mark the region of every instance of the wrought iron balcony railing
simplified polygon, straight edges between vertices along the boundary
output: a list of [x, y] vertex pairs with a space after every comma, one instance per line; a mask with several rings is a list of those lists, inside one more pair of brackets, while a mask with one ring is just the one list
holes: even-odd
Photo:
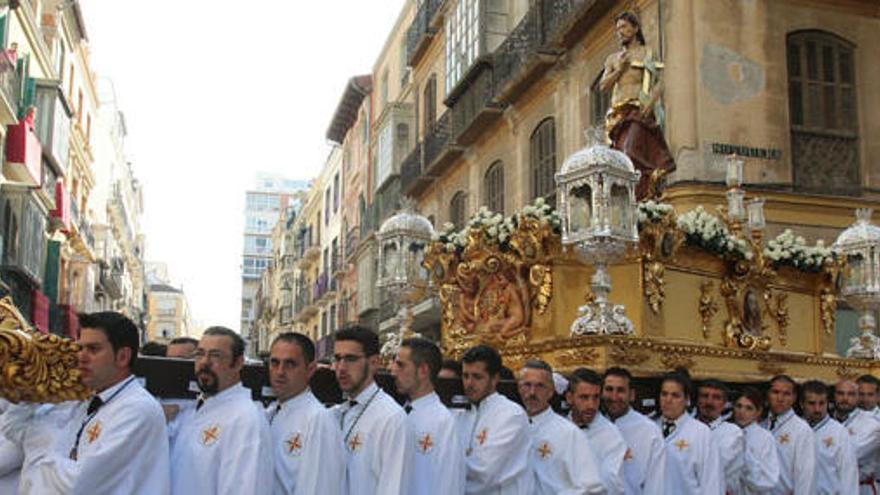
[[412, 23], [408, 29], [406, 35], [406, 53], [407, 61], [411, 66], [415, 66], [425, 52], [431, 40], [437, 31], [431, 27], [431, 20], [438, 11], [444, 0], [423, 0], [418, 10]]

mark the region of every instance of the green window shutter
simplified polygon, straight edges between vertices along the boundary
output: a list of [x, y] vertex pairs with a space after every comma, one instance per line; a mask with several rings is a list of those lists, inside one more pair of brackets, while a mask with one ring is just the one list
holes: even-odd
[[26, 54], [17, 61], [17, 70], [20, 82], [19, 93], [19, 119], [23, 118], [28, 107], [34, 105], [36, 94], [36, 80], [29, 77], [30, 54]]
[[53, 302], [57, 302], [58, 298], [58, 288], [60, 264], [60, 255], [61, 243], [57, 241], [48, 241], [47, 246], [46, 267], [45, 271], [43, 291], [47, 298]]
[[4, 49], [8, 48], [7, 47], [8, 20], [9, 20], [8, 10], [1, 15], [0, 16], [0, 46]]

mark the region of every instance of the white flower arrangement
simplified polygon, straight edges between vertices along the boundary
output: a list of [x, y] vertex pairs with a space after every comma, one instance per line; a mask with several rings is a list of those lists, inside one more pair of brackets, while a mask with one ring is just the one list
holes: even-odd
[[649, 222], [654, 223], [660, 222], [669, 215], [674, 214], [674, 209], [672, 205], [665, 203], [650, 200], [638, 203], [638, 220], [640, 224]]
[[532, 219], [544, 224], [550, 225], [557, 234], [561, 227], [561, 220], [551, 206], [545, 202], [543, 198], [537, 198], [534, 204], [526, 206], [510, 217], [505, 217], [499, 213], [494, 213], [484, 206], [467, 222], [467, 226], [460, 231], [456, 231], [452, 223], [447, 222], [435, 233], [434, 240], [444, 244], [444, 248], [448, 253], [459, 252], [465, 248], [471, 231], [481, 231], [484, 239], [504, 246], [523, 219]]
[[677, 217], [677, 227], [685, 233], [685, 240], [687, 244], [696, 246], [721, 255], [728, 254], [749, 260], [754, 256], [748, 241], [736, 237], [731, 234], [721, 219], [716, 216], [705, 211], [701, 205]]
[[819, 272], [827, 262], [834, 261], [836, 254], [833, 249], [826, 247], [823, 240], [818, 240], [814, 246], [809, 246], [803, 237], [795, 235], [789, 228], [773, 239], [769, 241], [763, 252], [764, 256], [776, 266], [788, 265], [803, 271], [814, 272]]

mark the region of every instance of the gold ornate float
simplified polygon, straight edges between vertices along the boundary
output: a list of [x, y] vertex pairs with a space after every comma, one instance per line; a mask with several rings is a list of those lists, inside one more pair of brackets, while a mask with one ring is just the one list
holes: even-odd
[[5, 297], [0, 302], [0, 395], [11, 402], [56, 403], [71, 400], [79, 400], [87, 398], [90, 393], [88, 388], [80, 382], [77, 353], [79, 346], [71, 340], [54, 335], [41, 334], [32, 330], [13, 303], [10, 297]]

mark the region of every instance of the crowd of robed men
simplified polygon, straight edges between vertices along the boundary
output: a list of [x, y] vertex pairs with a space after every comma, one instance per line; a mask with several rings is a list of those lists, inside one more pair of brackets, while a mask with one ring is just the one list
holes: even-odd
[[[245, 343], [237, 333], [223, 327], [208, 328], [199, 342], [181, 343], [172, 355], [193, 357], [200, 394], [196, 401], [165, 401], [164, 408], [131, 373], [139, 349], [136, 325], [116, 312], [81, 314], [79, 365], [83, 381], [96, 392], [89, 400], [52, 405], [3, 404], [0, 419], [0, 492], [4, 494], [365, 494], [757, 494], [877, 494], [876, 476], [880, 473], [880, 420], [877, 379], [872, 376], [838, 382], [834, 388], [834, 415], [829, 414], [827, 385], [815, 380], [799, 385], [787, 375], [773, 377], [766, 394], [748, 387], [735, 399], [731, 416], [724, 416], [729, 392], [725, 384], [711, 379], [698, 383], [694, 415], [688, 412], [692, 384], [686, 373], [672, 372], [661, 379], [658, 416], [653, 420], [633, 409], [632, 375], [624, 368], [610, 368], [602, 375], [582, 367], [562, 381], [544, 361], [528, 361], [516, 376], [521, 405], [496, 392], [503, 365], [498, 351], [481, 344], [468, 350], [458, 365], [445, 363], [435, 343], [419, 338], [404, 340], [390, 368], [398, 393], [409, 398], [402, 406], [376, 384], [374, 377], [380, 365], [378, 335], [364, 328], [342, 329], [335, 335], [333, 369], [346, 401], [328, 409], [310, 392], [309, 382], [317, 367], [314, 342], [298, 332], [281, 334], [271, 343], [269, 377], [277, 400], [264, 409], [240, 382]], [[460, 377], [469, 408], [450, 410], [443, 404], [433, 388], [439, 376]], [[550, 405], [560, 387], [571, 413], [560, 416]], [[802, 417], [793, 410], [799, 398]]]

